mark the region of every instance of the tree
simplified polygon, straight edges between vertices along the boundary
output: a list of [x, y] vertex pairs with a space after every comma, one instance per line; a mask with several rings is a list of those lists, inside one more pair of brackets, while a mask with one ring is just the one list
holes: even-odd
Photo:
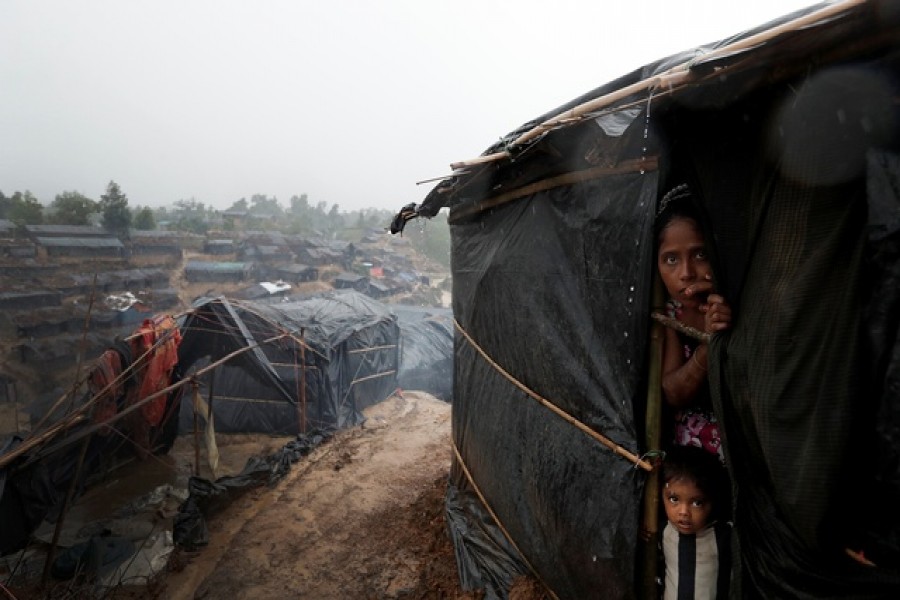
[[187, 231], [199, 234], [205, 234], [209, 228], [209, 218], [215, 211], [211, 208], [207, 209], [203, 202], [198, 201], [192, 197], [188, 200], [181, 199], [175, 203], [175, 209], [173, 212], [174, 221], [173, 228], [182, 231]]
[[305, 217], [310, 209], [307, 194], [304, 193], [299, 196], [294, 195], [290, 199], [290, 213], [297, 217]]
[[255, 216], [270, 218], [276, 218], [283, 215], [283, 210], [279, 204], [276, 197], [269, 198], [263, 194], [255, 194], [251, 197], [250, 204], [250, 213]]
[[246, 198], [241, 198], [233, 203], [232, 206], [227, 209], [227, 211], [244, 212], [248, 212], [249, 208]]
[[65, 191], [57, 195], [51, 206], [55, 210], [51, 218], [53, 223], [68, 225], [90, 225], [90, 215], [98, 212], [98, 206], [96, 202], [76, 191]]
[[153, 211], [151, 208], [147, 207], [140, 208], [140, 206], [133, 220], [134, 228], [138, 230], [148, 231], [156, 229], [156, 223]]
[[26, 190], [24, 194], [18, 191], [14, 193], [10, 200], [8, 219], [19, 225], [43, 224], [43, 207], [30, 191]]
[[105, 229], [123, 238], [127, 238], [131, 224], [132, 214], [128, 207], [128, 201], [127, 197], [121, 190], [118, 184], [111, 180], [107, 187], [105, 194], [101, 195], [101, 199], [99, 203], [100, 212], [102, 213], [102, 224]]

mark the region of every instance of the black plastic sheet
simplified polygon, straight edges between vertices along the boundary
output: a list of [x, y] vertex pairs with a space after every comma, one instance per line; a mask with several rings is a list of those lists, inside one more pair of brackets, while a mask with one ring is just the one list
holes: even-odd
[[188, 548], [204, 546], [210, 541], [206, 520], [247, 490], [262, 485], [274, 485], [288, 474], [292, 465], [303, 458], [333, 435], [335, 430], [324, 429], [305, 434], [300, 434], [271, 455], [263, 457], [251, 457], [238, 475], [221, 477], [213, 481], [194, 476], [189, 479], [188, 486], [189, 496], [179, 508], [179, 512], [175, 517], [173, 527], [173, 539], [176, 544]]

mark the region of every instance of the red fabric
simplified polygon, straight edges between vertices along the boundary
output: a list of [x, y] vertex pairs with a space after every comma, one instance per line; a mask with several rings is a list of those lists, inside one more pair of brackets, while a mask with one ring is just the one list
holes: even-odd
[[[116, 400], [123, 391], [122, 382], [118, 379], [122, 372], [121, 357], [117, 351], [109, 349], [102, 354], [88, 377], [88, 387], [93, 397], [103, 391], [102, 395], [96, 400], [92, 414], [93, 421], [98, 424], [107, 422], [117, 414], [117, 405]], [[107, 435], [112, 431], [107, 428], [103, 428], [98, 432], [102, 435]]]
[[[137, 365], [135, 376], [139, 384], [138, 393], [133, 402], [138, 402], [167, 387], [173, 370], [178, 361], [177, 349], [181, 341], [180, 332], [174, 319], [169, 316], [160, 316], [153, 319], [146, 319], [131, 340], [132, 352]], [[149, 426], [158, 426], [165, 414], [166, 396], [162, 395], [141, 406], [140, 412]]]

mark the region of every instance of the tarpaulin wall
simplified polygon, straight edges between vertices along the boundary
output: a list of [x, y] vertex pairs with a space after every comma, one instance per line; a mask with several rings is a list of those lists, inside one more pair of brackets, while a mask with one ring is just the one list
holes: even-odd
[[[600, 585], [606, 598], [627, 597], [632, 591], [635, 538], [643, 476], [628, 462], [526, 395], [474, 348], [474, 343], [514, 378], [588, 426], [635, 453], [639, 448], [632, 406], [643, 400], [651, 248], [649, 244], [657, 182], [656, 172], [633, 172], [556, 188], [483, 213], [468, 222], [453, 225], [453, 304], [457, 322], [473, 341], [456, 334], [453, 441], [474, 483], [474, 487], [457, 461], [453, 468], [448, 513], [464, 585], [488, 588], [488, 595], [503, 594], [513, 576], [532, 568], [561, 597], [592, 598]], [[481, 494], [520, 550], [513, 549], [476, 496]], [[506, 557], [497, 547], [506, 545]]]
[[398, 315], [401, 334], [401, 354], [398, 384], [402, 389], [425, 391], [442, 400], [450, 401], [452, 397], [453, 375], [453, 349], [454, 331], [451, 309], [434, 309], [415, 311], [408, 307], [392, 306], [391, 310]]

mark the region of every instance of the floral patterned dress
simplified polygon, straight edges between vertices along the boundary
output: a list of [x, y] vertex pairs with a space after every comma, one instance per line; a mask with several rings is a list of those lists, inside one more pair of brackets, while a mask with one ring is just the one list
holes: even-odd
[[[708, 383], [707, 381], [698, 395], [694, 406], [677, 410], [675, 415], [673, 444], [680, 446], [692, 446], [700, 448], [717, 456], [724, 465], [724, 452], [721, 442], [718, 422], [712, 411]], [[698, 341], [678, 333], [678, 335], [685, 361], [689, 360], [699, 345]], [[667, 311], [672, 318], [678, 318], [680, 314], [680, 305], [670, 300], [667, 304]]]

